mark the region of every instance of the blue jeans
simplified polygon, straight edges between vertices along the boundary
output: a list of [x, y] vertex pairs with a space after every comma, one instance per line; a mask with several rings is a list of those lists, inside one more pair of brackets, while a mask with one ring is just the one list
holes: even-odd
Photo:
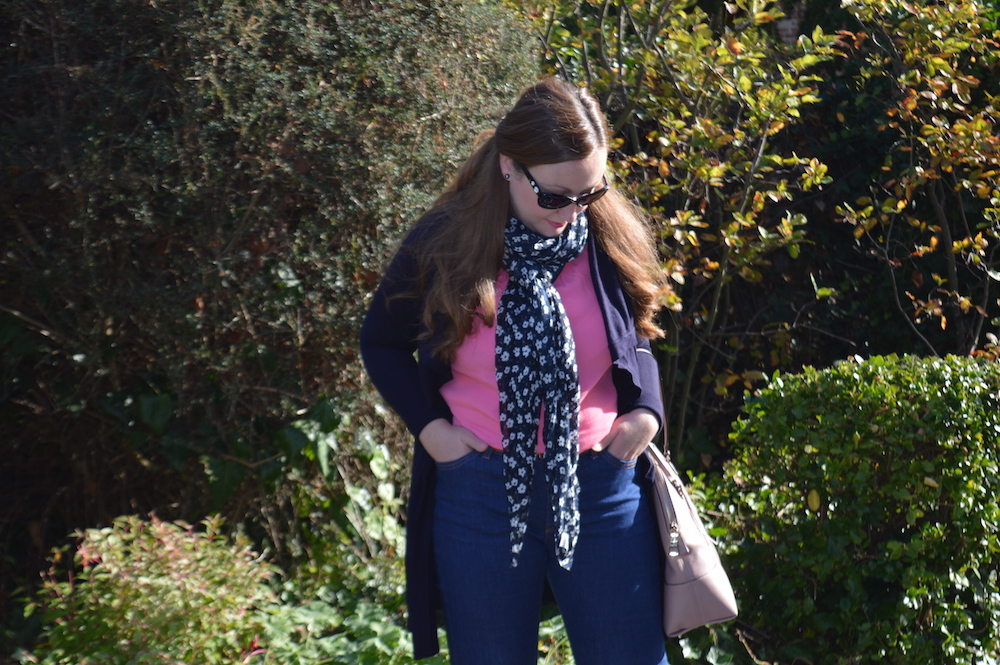
[[508, 508], [504, 487], [502, 453], [490, 450], [484, 453], [472, 452], [454, 462], [438, 465], [435, 507], [434, 548], [452, 665], [536, 665], [538, 656], [538, 631], [545, 581], [550, 585], [562, 615], [577, 665], [667, 665], [662, 624], [662, 586], [659, 536], [647, 498], [647, 489], [635, 462], [622, 462], [608, 453], [584, 452], [579, 461], [581, 532], [571, 570], [563, 570], [555, 560], [552, 523], [541, 461], [536, 462], [528, 531], [516, 568], [511, 566]]

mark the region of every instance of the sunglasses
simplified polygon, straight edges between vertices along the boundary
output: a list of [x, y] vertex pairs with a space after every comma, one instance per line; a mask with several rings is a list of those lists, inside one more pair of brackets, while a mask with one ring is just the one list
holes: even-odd
[[561, 209], [571, 204], [576, 204], [577, 206], [584, 207], [601, 198], [609, 190], [610, 185], [605, 174], [603, 188], [590, 193], [577, 197], [573, 197], [541, 191], [539, 187], [526, 167], [522, 166], [522, 169], [534, 191], [537, 195], [537, 200], [539, 207], [547, 209]]

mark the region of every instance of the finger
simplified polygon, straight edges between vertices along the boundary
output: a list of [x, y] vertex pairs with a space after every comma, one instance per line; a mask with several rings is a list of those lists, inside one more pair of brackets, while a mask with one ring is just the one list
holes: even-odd
[[466, 430], [463, 436], [463, 442], [471, 448], [479, 452], [484, 452], [489, 445], [470, 431]]
[[598, 452], [605, 450], [609, 450], [616, 445], [620, 438], [620, 433], [617, 427], [613, 426], [610, 432], [604, 436], [601, 440], [594, 445], [592, 449]]

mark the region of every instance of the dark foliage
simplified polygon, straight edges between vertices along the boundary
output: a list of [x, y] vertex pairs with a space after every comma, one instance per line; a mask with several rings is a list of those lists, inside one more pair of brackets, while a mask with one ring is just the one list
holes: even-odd
[[486, 128], [534, 74], [526, 33], [505, 11], [490, 3], [228, 0], [149, 2], [130, 0], [5, 0], [0, 3], [0, 243], [0, 349], [3, 392], [0, 396], [0, 587], [8, 591], [39, 569], [47, 550], [75, 528], [107, 524], [120, 514], [156, 512], [162, 519], [196, 519], [216, 510], [251, 526], [284, 563], [301, 551], [298, 516], [286, 473], [295, 466], [311, 476], [301, 438], [279, 434], [288, 422], [308, 415], [330, 430], [336, 412], [371, 418], [373, 398], [359, 377], [354, 338], [358, 320], [391, 243], [463, 159], [477, 128]]

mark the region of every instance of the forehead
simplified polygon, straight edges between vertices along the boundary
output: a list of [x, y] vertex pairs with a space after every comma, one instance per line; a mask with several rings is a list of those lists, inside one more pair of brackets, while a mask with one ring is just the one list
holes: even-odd
[[606, 168], [606, 156], [600, 151], [595, 151], [585, 159], [537, 165], [529, 167], [530, 172], [539, 186], [546, 190], [554, 193], [575, 194], [592, 190], [603, 186], [603, 181]]

